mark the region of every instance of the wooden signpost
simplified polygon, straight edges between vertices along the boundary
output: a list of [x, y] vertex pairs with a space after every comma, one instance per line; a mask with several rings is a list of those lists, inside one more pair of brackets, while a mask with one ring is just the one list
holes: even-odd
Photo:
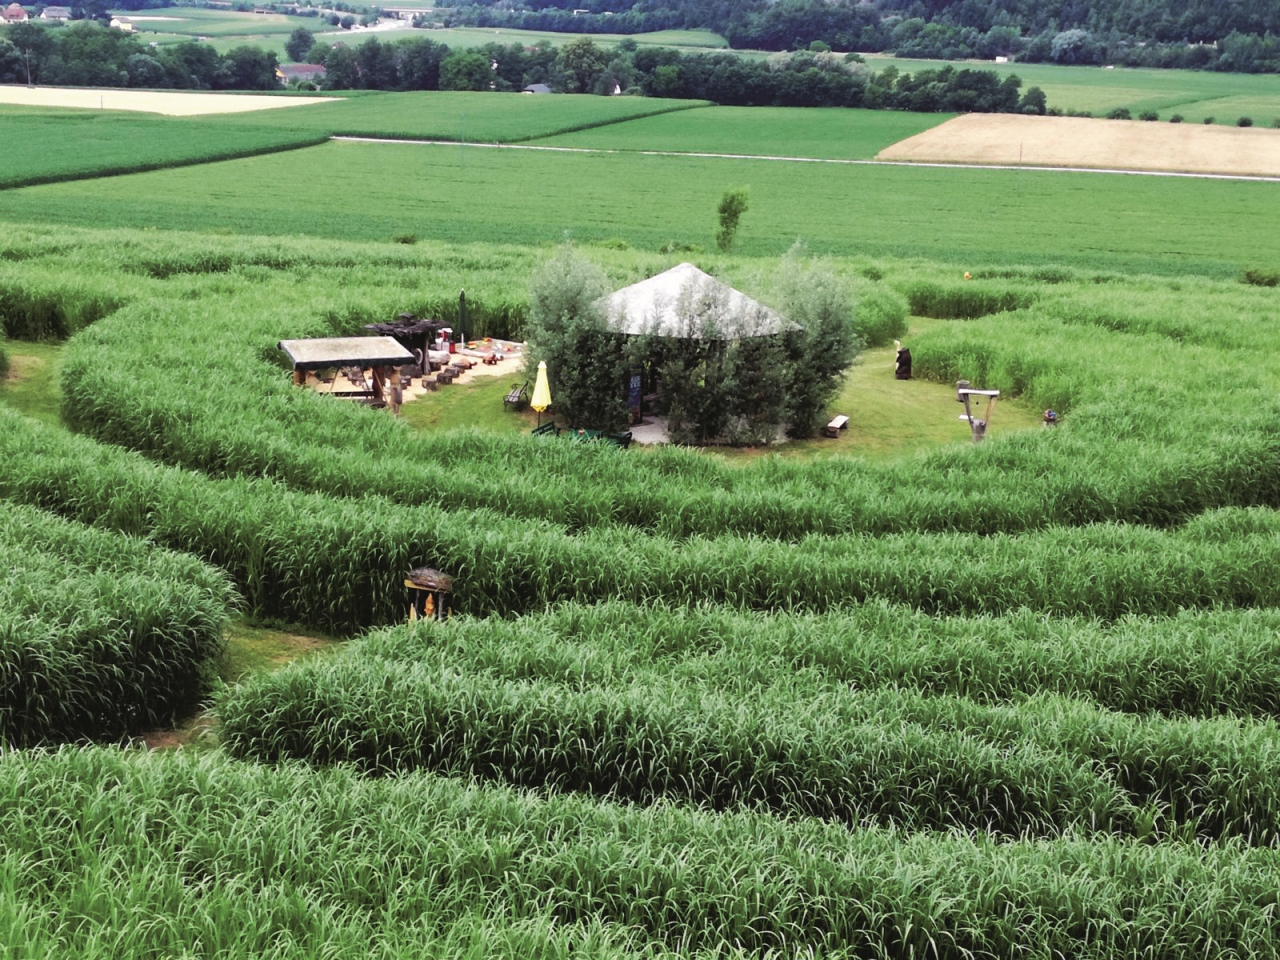
[[[956, 383], [957, 391], [957, 401], [964, 403], [965, 413], [959, 416], [959, 420], [967, 420], [971, 428], [973, 442], [981, 442], [984, 438], [993, 413], [996, 400], [1000, 394], [1000, 390], [980, 390], [971, 388], [968, 380], [961, 380]], [[987, 405], [982, 418], [978, 418], [973, 415], [970, 403], [970, 396], [987, 397]]]

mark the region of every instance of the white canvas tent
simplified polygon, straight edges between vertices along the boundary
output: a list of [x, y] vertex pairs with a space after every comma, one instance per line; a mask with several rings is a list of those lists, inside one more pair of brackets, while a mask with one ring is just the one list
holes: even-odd
[[731, 340], [774, 335], [799, 328], [775, 311], [710, 276], [689, 263], [683, 263], [660, 274], [617, 291], [601, 300], [612, 330], [628, 335], [649, 335], [684, 339]]

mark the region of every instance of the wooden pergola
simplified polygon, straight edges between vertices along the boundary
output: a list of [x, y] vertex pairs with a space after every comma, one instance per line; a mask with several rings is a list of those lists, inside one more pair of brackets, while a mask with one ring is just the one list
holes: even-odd
[[424, 360], [443, 330], [452, 330], [453, 324], [442, 320], [418, 319], [409, 314], [401, 314], [397, 319], [390, 322], [367, 324], [363, 328], [373, 334], [391, 337], [411, 352], [420, 351]]
[[283, 340], [276, 345], [292, 360], [295, 385], [305, 385], [307, 372], [332, 368], [355, 367], [372, 370], [372, 397], [374, 401], [385, 401], [386, 386], [399, 387], [400, 366], [415, 363], [415, 356], [391, 336], [372, 337], [350, 337]]

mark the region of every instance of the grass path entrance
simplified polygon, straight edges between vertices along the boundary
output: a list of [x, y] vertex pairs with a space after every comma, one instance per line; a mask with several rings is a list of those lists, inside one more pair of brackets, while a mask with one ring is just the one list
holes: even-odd
[[5, 341], [4, 348], [10, 359], [9, 371], [0, 381], [0, 401], [26, 415], [51, 425], [61, 425], [60, 404], [60, 392], [56, 372], [56, 365], [62, 349], [62, 344]]

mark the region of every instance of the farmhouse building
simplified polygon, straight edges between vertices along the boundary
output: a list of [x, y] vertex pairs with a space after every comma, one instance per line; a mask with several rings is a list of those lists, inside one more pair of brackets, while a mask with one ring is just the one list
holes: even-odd
[[136, 26], [131, 19], [124, 17], [113, 17], [109, 24], [109, 28], [120, 30], [126, 32], [136, 32]]
[[40, 19], [45, 20], [68, 21], [72, 19], [71, 9], [68, 7], [56, 6], [49, 6], [44, 8], [40, 15]]
[[287, 64], [276, 67], [276, 75], [283, 85], [287, 85], [293, 81], [308, 81], [317, 82], [325, 78], [327, 74], [326, 68], [322, 65], [312, 64]]
[[28, 21], [28, 16], [23, 7], [16, 3], [12, 3], [3, 10], [1, 16], [4, 24], [17, 23], [22, 23]]

